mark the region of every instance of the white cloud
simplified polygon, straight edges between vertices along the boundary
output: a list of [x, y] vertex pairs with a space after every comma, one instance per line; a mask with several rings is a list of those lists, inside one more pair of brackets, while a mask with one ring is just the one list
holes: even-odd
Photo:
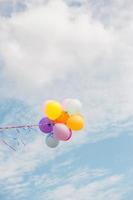
[[[91, 119], [98, 117], [98, 120], [107, 118], [107, 112], [114, 116], [115, 119], [121, 116], [130, 116], [132, 112], [132, 102], [133, 98], [132, 93], [132, 64], [133, 62], [131, 52], [132, 52], [131, 37], [133, 31], [131, 17], [132, 19], [132, 14], [130, 12], [130, 19], [127, 25], [122, 25], [122, 21], [117, 22], [117, 28], [113, 27], [113, 23], [106, 29], [100, 20], [99, 22], [91, 17], [92, 11], [85, 8], [84, 6], [80, 8], [71, 8], [61, 1], [51, 1], [43, 6], [34, 6], [21, 13], [15, 15], [9, 19], [0, 18], [0, 28], [1, 32], [0, 37], [1, 44], [0, 49], [2, 55], [5, 63], [5, 75], [12, 83], [12, 87], [16, 89], [12, 91], [12, 95], [26, 96], [26, 98], [32, 96], [29, 101], [36, 100], [35, 96], [41, 98], [45, 96], [42, 92], [44, 87], [46, 92], [50, 95], [50, 93], [46, 88], [46, 86], [59, 78], [66, 79], [67, 74], [72, 73], [72, 77], [67, 87], [73, 86], [70, 93], [66, 89], [66, 94], [75, 93], [76, 74], [80, 83], [78, 90], [78, 95], [79, 93], [87, 106], [88, 104]], [[125, 12], [123, 8], [120, 12], [121, 13]], [[61, 89], [63, 86], [63, 92], [65, 86], [60, 85]], [[119, 23], [122, 27], [119, 29]], [[56, 87], [60, 90], [59, 85]], [[120, 7], [117, 5], [116, 9]]]
[[[122, 199], [123, 195], [127, 192], [128, 188], [122, 189], [123, 188], [122, 184], [123, 180], [123, 177], [120, 175], [115, 175], [109, 176], [109, 175], [105, 177], [103, 176], [101, 179], [97, 180], [91, 180], [89, 183], [89, 178], [93, 172], [93, 170], [89, 172], [91, 173], [85, 172], [86, 176], [83, 175], [83, 177], [79, 174], [77, 173], [76, 175], [78, 179], [80, 180], [75, 183], [73, 181], [73, 177], [75, 181], [75, 176], [71, 176], [71, 180], [65, 183], [66, 184], [61, 184], [58, 186], [51, 192], [50, 191], [43, 195], [42, 200], [45, 196], [49, 200], [55, 199], [61, 200], [59, 199], [68, 200], [77, 200], [75, 199], [82, 200], [86, 200], [90, 199], [91, 200], [95, 199], [102, 200], [107, 199], [112, 200], [110, 199], [118, 200]], [[88, 177], [88, 182], [85, 181], [84, 178], [87, 180]], [[77, 185], [81, 182], [80, 186]], [[95, 178], [97, 177], [96, 175]]]
[[[33, 1], [36, 3], [23, 12], [16, 14], [10, 18], [0, 18], [0, 52], [5, 64], [4, 68], [5, 82], [1, 83], [1, 90], [7, 92], [7, 96], [20, 97], [25, 96], [25, 102], [35, 101], [35, 104], [39, 104], [47, 96], [59, 98], [73, 96], [78, 96], [83, 102], [85, 107], [84, 112], [86, 116], [86, 133], [75, 135], [72, 144], [63, 145], [64, 150], [53, 152], [46, 150], [47, 158], [42, 155], [44, 151], [40, 144], [40, 139], [36, 138], [35, 143], [28, 145], [28, 150], [19, 158], [20, 154], [13, 158], [11, 158], [5, 162], [4, 155], [4, 149], [1, 153], [0, 177], [1, 181], [7, 181], [7, 190], [12, 190], [11, 183], [18, 186], [18, 192], [22, 189], [20, 193], [27, 188], [22, 179], [24, 174], [35, 170], [42, 160], [43, 156], [43, 162], [47, 162], [57, 156], [71, 150], [74, 146], [88, 142], [88, 137], [92, 142], [106, 137], [117, 135], [123, 131], [122, 128], [128, 129], [130, 123], [125, 121], [132, 116], [133, 110], [132, 102], [133, 102], [132, 88], [133, 84], [133, 71], [132, 66], [133, 60], [132, 56], [133, 48], [132, 44], [133, 24], [133, 15], [130, 11], [128, 14], [128, 24], [125, 15], [125, 7], [120, 5], [120, 1], [116, 1], [116, 11], [112, 11], [111, 21], [106, 28], [103, 23], [92, 17], [92, 11], [87, 5], [80, 8], [69, 7], [61, 1], [51, 1], [50, 3], [42, 5], [40, 0], [40, 5], [36, 6], [37, 1]], [[68, 182], [61, 187], [57, 187], [52, 194], [47, 194], [49, 199], [53, 199], [53, 194], [59, 200], [62, 194], [64, 200], [70, 199], [72, 197], [81, 199], [84, 195], [84, 200], [90, 195], [91, 200], [96, 199], [100, 200], [109, 199], [117, 200], [122, 199], [123, 194], [119, 188], [112, 189], [112, 184], [116, 185], [123, 178], [115, 175], [97, 182], [90, 183], [84, 187], [78, 188], [75, 185]], [[47, 176], [47, 184], [51, 185], [58, 182], [58, 178], [50, 182], [50, 178]], [[86, 137], [88, 130], [98, 132], [98, 135], [94, 134], [94, 138], [91, 134]], [[76, 181], [79, 177], [74, 177], [70, 180]], [[84, 172], [79, 178], [86, 176]], [[8, 85], [6, 82], [13, 85]], [[42, 182], [46, 177], [44, 176]], [[110, 127], [115, 129], [109, 129]]]
[[[10, 150], [9, 152], [7, 146], [4, 150], [4, 146], [1, 145], [1, 153], [2, 157], [0, 159], [0, 184], [3, 189], [1, 192], [4, 191], [7, 195], [9, 192], [9, 197], [15, 199], [13, 198], [20, 199], [25, 197], [22, 197], [26, 195], [29, 190], [29, 186], [34, 179], [33, 180], [32, 175], [30, 179], [27, 183], [24, 178], [26, 174], [34, 174], [38, 166], [45, 165], [46, 165], [51, 161], [53, 160], [61, 154], [63, 153], [63, 150], [59, 149], [57, 150], [59, 151], [51, 150], [43, 144], [44, 142], [44, 136], [37, 136], [31, 143], [29, 142], [24, 148], [23, 146], [23, 150], [15, 153]], [[50, 177], [48, 178], [47, 176], [47, 184], [51, 185], [50, 181]], [[37, 182], [35, 185], [38, 186]]]
[[[32, 190], [36, 189], [36, 193], [37, 199], [44, 199], [44, 197], [49, 200], [56, 199], [60, 200], [61, 199], [66, 200], [70, 199], [74, 200], [78, 199], [79, 200], [88, 200], [88, 198], [91, 200], [95, 199], [102, 200], [107, 199], [121, 200], [124, 194], [128, 193], [128, 187], [123, 185], [125, 179], [125, 175], [120, 175], [112, 174], [106, 169], [93, 169], [86, 167], [87, 168], [82, 167], [82, 170], [79, 165], [76, 169], [74, 164], [76, 160], [75, 158], [68, 161], [64, 160], [62, 163], [53, 161], [49, 166], [49, 161], [63, 154], [62, 153], [53, 151], [51, 152], [45, 148], [43, 150], [40, 139], [38, 139], [38, 142], [36, 141], [28, 145], [26, 152], [22, 152], [8, 160], [7, 162], [1, 163], [0, 170], [0, 184], [3, 191], [8, 194], [9, 198], [18, 199], [26, 199], [30, 193], [30, 189], [32, 186]], [[44, 171], [40, 173], [35, 173], [38, 166], [43, 166]], [[62, 178], [61, 174], [62, 168], [66, 168], [66, 172]], [[30, 174], [26, 180], [25, 176], [26, 174]], [[49, 170], [47, 172], [46, 170], [48, 166]], [[62, 148], [59, 150], [63, 152]]]
[[[6, 78], [1, 87], [1, 92], [5, 91], [4, 95], [23, 98], [25, 95], [25, 101], [31, 102], [33, 101], [38, 105], [47, 97], [54, 98], [74, 96], [80, 97], [84, 104], [86, 119], [87, 129], [93, 130], [104, 131], [110, 125], [115, 127], [122, 122], [128, 118], [132, 117], [133, 110], [132, 103], [133, 99], [132, 90], [133, 83], [132, 74], [132, 65], [133, 61], [132, 54], [132, 42], [131, 38], [133, 30], [132, 11], [125, 15], [131, 3], [130, 0], [125, 9], [125, 1], [116, 1], [109, 5], [107, 11], [110, 7], [111, 12], [110, 17], [112, 19], [107, 28], [102, 22], [97, 20], [92, 17], [93, 12], [86, 2], [81, 8], [69, 7], [61, 0], [56, 0], [42, 5], [41, 0], [37, 7], [33, 3], [31, 7], [23, 12], [19, 13], [8, 19], [0, 18], [0, 51], [5, 64], [4, 71]], [[125, 23], [128, 14], [128, 24]], [[120, 20], [113, 19], [118, 16]], [[119, 133], [115, 131], [111, 135]], [[102, 8], [106, 11], [106, 6]], [[61, 82], [57, 83], [59, 79], [59, 77]], [[100, 12], [101, 16], [104, 13]]]
[[[72, 68], [76, 68], [76, 69], [80, 67], [79, 63], [83, 63], [88, 66], [101, 52], [105, 53], [105, 48], [107, 52], [107, 46], [111, 45], [112, 37], [109, 32], [105, 30], [101, 24], [91, 21], [90, 16], [85, 12], [80, 11], [79, 13], [75, 13], [74, 10], [66, 6], [66, 4], [61, 1], [50, 1], [52, 2], [44, 6], [34, 7], [20, 14], [16, 15], [10, 19], [1, 19], [1, 38], [1, 52], [5, 62], [6, 70], [7, 75], [11, 78], [15, 79], [21, 88], [25, 85], [24, 90], [29, 86], [33, 89], [33, 87], [43, 87], [44, 83], [48, 82], [59, 77], [65, 76], [65, 72]], [[103, 45], [106, 46], [103, 49]], [[27, 86], [27, 81], [29, 84]]]

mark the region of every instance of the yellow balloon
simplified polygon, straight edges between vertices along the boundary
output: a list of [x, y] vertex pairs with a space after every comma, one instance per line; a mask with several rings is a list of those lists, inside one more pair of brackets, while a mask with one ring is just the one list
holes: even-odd
[[82, 129], [84, 126], [84, 120], [82, 116], [80, 115], [74, 115], [70, 116], [70, 117], [67, 122], [67, 126], [72, 130], [76, 130], [75, 131]]
[[48, 118], [52, 120], [55, 120], [56, 119], [61, 115], [62, 111], [62, 106], [60, 105], [61, 104], [56, 101], [47, 101], [45, 107], [45, 113]]

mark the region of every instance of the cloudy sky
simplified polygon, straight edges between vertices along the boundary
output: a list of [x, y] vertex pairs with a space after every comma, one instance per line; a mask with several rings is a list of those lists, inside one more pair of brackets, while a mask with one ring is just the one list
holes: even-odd
[[[28, 130], [0, 132], [0, 200], [7, 200], [108, 200], [132, 200], [133, 194], [133, 106], [133, 95], [132, 91], [133, 85], [133, 42], [132, 38], [133, 32], [133, 0], [13, 0], [0, 0], [0, 117], [0, 126], [15, 124], [37, 124], [39, 120], [43, 117], [43, 105], [45, 100], [49, 99], [53, 99], [61, 101], [65, 98], [78, 98], [83, 104], [83, 113], [85, 117], [85, 126], [84, 130], [73, 134], [72, 141], [61, 143], [59, 147], [53, 150], [46, 147], [45, 142], [45, 137], [38, 129]], [[3, 139], [15, 148], [15, 152], [2, 143]], [[21, 142], [24, 141], [26, 145]]]

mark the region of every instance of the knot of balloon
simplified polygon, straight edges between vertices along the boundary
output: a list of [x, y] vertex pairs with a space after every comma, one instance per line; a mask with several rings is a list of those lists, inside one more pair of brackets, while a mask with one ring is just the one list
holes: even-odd
[[59, 101], [49, 100], [45, 102], [44, 110], [45, 116], [40, 120], [39, 124], [39, 128], [43, 134], [47, 134], [46, 140], [45, 141], [47, 146], [51, 148], [54, 148], [58, 146], [60, 141], [67, 141], [71, 139], [72, 135], [72, 131], [77, 131], [81, 130], [84, 126], [84, 119], [82, 115], [79, 113], [81, 113], [82, 105], [80, 101], [76, 99], [66, 99], [61, 103], [57, 102]]

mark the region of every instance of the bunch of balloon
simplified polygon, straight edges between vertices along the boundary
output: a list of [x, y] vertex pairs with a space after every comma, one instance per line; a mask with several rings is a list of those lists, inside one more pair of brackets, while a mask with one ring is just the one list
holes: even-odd
[[79, 100], [75, 99], [65, 99], [62, 103], [56, 102], [58, 101], [50, 100], [45, 102], [44, 111], [46, 117], [42, 118], [39, 123], [39, 127], [42, 132], [46, 134], [47, 134], [46, 141], [46, 145], [51, 148], [54, 148], [58, 146], [60, 140], [61, 141], [68, 141], [72, 136], [72, 131], [76, 131], [81, 130], [84, 126], [84, 118], [80, 115], [82, 105], [81, 104]]

